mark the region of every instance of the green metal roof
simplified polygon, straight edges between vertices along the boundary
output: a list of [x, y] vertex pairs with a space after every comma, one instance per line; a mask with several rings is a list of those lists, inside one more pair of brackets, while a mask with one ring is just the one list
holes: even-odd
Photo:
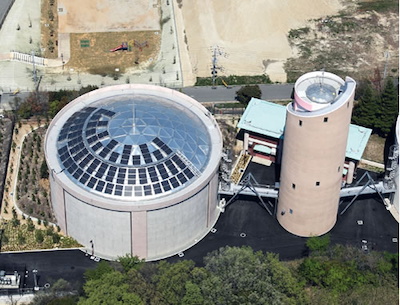
[[346, 157], [356, 160], [360, 160], [361, 159], [366, 146], [372, 131], [371, 129], [356, 125], [350, 124], [349, 132], [347, 142], [346, 153]]
[[[286, 107], [284, 106], [262, 100], [256, 98], [252, 98], [241, 118], [237, 126], [242, 129], [254, 132], [275, 138], [281, 138], [283, 135], [286, 119]], [[372, 131], [371, 129], [356, 125], [350, 124], [346, 150], [346, 157], [356, 160], [360, 160], [361, 159], [366, 146]]]
[[252, 98], [248, 105], [239, 122], [238, 125], [239, 128], [254, 132], [271, 137], [278, 138], [282, 136], [284, 129], [286, 118], [286, 107], [284, 106], [254, 98]]

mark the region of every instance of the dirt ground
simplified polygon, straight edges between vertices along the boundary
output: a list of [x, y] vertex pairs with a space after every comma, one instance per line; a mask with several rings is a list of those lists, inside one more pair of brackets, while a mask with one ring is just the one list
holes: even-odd
[[[136, 31], [132, 32], [121, 32], [115, 33], [111, 32], [97, 33], [80, 33], [70, 35], [71, 58], [65, 67], [67, 72], [71, 68], [78, 69], [82, 72], [89, 72], [95, 74], [112, 74], [116, 67], [121, 73], [125, 72], [126, 68], [134, 66], [138, 67], [143, 63], [150, 64], [153, 60], [157, 58], [160, 47], [160, 37], [159, 32], [147, 31]], [[128, 42], [128, 51], [120, 51], [110, 52], [110, 50], [122, 44], [124, 42]], [[88, 44], [83, 46], [83, 42]]]
[[138, 31], [151, 30], [155, 31], [160, 29], [158, 0], [136, 0], [134, 1], [124, 0], [58, 0], [59, 30], [60, 33], [80, 33], [99, 32]]
[[224, 0], [216, 1], [210, 0], [196, 1], [178, 0], [178, 13], [182, 14], [184, 22], [183, 34], [187, 46], [181, 46], [188, 48], [192, 72], [198, 76], [210, 76], [211, 63], [213, 51], [213, 47], [217, 46], [218, 61], [217, 65], [221, 67], [221, 75], [250, 75], [267, 73], [273, 81], [286, 81], [286, 75], [283, 68], [283, 63], [292, 55], [292, 50], [287, 39], [287, 35], [290, 29], [301, 27], [307, 20], [337, 13], [342, 7], [340, 0], [283, 0], [279, 1], [273, 0]]

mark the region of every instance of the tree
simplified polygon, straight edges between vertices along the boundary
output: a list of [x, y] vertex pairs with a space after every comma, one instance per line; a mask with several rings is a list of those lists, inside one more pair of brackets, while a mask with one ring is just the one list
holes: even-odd
[[145, 260], [140, 259], [136, 256], [132, 256], [131, 254], [125, 254], [127, 255], [118, 258], [119, 263], [121, 264], [125, 272], [127, 272], [132, 269], [137, 269], [141, 267], [143, 265], [144, 261]]
[[38, 229], [35, 232], [35, 239], [38, 243], [42, 243], [44, 240], [44, 234], [42, 230]]
[[194, 268], [194, 262], [186, 260], [172, 264], [162, 261], [158, 264], [158, 274], [154, 278], [156, 285], [158, 291], [162, 297], [162, 299], [165, 303], [170, 305], [177, 304], [181, 304], [181, 299], [185, 296], [186, 292], [185, 287], [185, 283], [192, 280], [192, 272]]
[[394, 122], [395, 122], [399, 113], [398, 97], [398, 93], [396, 88], [394, 85], [392, 78], [388, 78], [385, 84], [384, 89], [381, 96], [381, 108], [379, 114], [378, 119], [376, 124], [380, 134], [385, 137], [388, 135]]
[[366, 84], [364, 89], [359, 98], [358, 103], [354, 107], [352, 117], [352, 121], [356, 124], [373, 129], [375, 129], [379, 114], [381, 109], [380, 106], [380, 98], [377, 90], [373, 88], [371, 84]]
[[182, 300], [182, 305], [200, 305], [204, 304], [204, 300], [199, 286], [188, 280], [185, 284], [185, 294]]
[[85, 293], [84, 297], [80, 298], [78, 305], [121, 305], [119, 304], [142, 305], [144, 303], [139, 296], [132, 292], [126, 281], [126, 277], [121, 273], [117, 271], [113, 271], [102, 274], [101, 278], [95, 278], [91, 279], [85, 283], [83, 289]]
[[322, 236], [314, 236], [307, 239], [306, 245], [311, 251], [316, 252], [323, 252], [327, 250], [330, 244], [330, 235], [329, 233]]
[[46, 179], [50, 176], [49, 175], [47, 164], [45, 160], [43, 160], [40, 168], [40, 175], [41, 179]]
[[104, 261], [101, 261], [97, 266], [95, 269], [89, 269], [85, 271], [84, 276], [84, 277], [86, 281], [99, 279], [100, 278], [105, 274], [109, 273], [113, 271], [113, 269], [110, 265], [110, 264]]
[[294, 278], [289, 269], [282, 265], [275, 254], [270, 254], [264, 255], [261, 251], [255, 252], [249, 247], [236, 248], [230, 247], [224, 247], [208, 255], [204, 260], [205, 264], [205, 268], [208, 272], [208, 276], [203, 279], [200, 284], [204, 299], [204, 304], [295, 304], [305, 304], [305, 298], [301, 283]]
[[236, 92], [236, 100], [245, 105], [247, 105], [250, 101], [252, 97], [257, 98], [261, 98], [262, 93], [259, 86], [257, 85], [247, 85], [243, 87]]

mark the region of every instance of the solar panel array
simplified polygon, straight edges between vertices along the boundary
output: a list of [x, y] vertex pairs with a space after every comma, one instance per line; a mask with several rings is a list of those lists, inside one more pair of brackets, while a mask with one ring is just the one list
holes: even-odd
[[[180, 116], [180, 124], [184, 123], [188, 126], [179, 130], [178, 137], [184, 137], [181, 147], [176, 147], [175, 137], [177, 133], [166, 135], [164, 128], [159, 120], [155, 125], [153, 119], [155, 115], [162, 116], [162, 121], [168, 118], [168, 111], [172, 114], [169, 121], [176, 120], [177, 109], [169, 107], [167, 111], [157, 103], [153, 104], [146, 103], [147, 111], [143, 103], [128, 101], [123, 102], [119, 101], [100, 107], [86, 107], [75, 113], [64, 124], [59, 134], [57, 145], [59, 158], [67, 174], [82, 185], [87, 188], [100, 193], [116, 196], [131, 197], [155, 196], [176, 190], [190, 182], [200, 174], [208, 159], [209, 143], [206, 133], [194, 125], [199, 124], [191, 118], [186, 119]], [[185, 150], [188, 144], [195, 147], [196, 156], [192, 154], [193, 149]], [[154, 107], [159, 109], [154, 113]], [[148, 115], [149, 110], [153, 115]], [[150, 133], [148, 127], [152, 129]]]

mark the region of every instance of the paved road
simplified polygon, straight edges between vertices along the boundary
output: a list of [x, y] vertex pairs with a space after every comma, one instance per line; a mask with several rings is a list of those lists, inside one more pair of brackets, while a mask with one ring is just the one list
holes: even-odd
[[51, 286], [58, 279], [62, 278], [71, 283], [75, 289], [83, 284], [83, 275], [86, 270], [97, 267], [97, 263], [90, 259], [90, 256], [86, 256], [85, 253], [79, 250], [56, 250], [52, 251], [23, 252], [15, 253], [0, 253], [0, 270], [5, 270], [8, 272], [12, 272], [15, 270], [22, 272], [27, 271], [26, 275], [24, 288], [33, 288], [34, 284], [32, 271], [37, 269], [38, 283], [39, 287], [43, 287], [48, 282]]
[[9, 10], [14, 1], [15, 0], [1, 0], [0, 3], [0, 29], [1, 27], [3, 22], [6, 17]]
[[[227, 88], [223, 86], [218, 86], [214, 89], [208, 86], [202, 86], [200, 87], [187, 87], [182, 89], [182, 92], [192, 97], [200, 102], [211, 102], [234, 101], [235, 99], [236, 93], [242, 86], [234, 86]], [[294, 84], [267, 84], [263, 85], [259, 85], [262, 92], [261, 98], [268, 101], [285, 100], [290, 100], [291, 98], [293, 88]]]
[[[210, 102], [224, 102], [235, 101], [236, 91], [242, 87], [240, 86], [235, 86], [228, 88], [221, 86], [214, 88], [207, 86], [201, 87], [187, 87], [182, 89], [182, 92], [192, 97], [198, 101], [203, 103]], [[259, 85], [262, 92], [262, 99], [267, 101], [290, 100], [293, 88], [293, 84], [270, 84], [266, 85]], [[15, 97], [19, 97], [23, 101], [30, 93], [24, 91], [15, 95], [11, 93], [4, 92], [0, 97], [0, 109], [9, 110], [14, 109], [14, 101]]]

